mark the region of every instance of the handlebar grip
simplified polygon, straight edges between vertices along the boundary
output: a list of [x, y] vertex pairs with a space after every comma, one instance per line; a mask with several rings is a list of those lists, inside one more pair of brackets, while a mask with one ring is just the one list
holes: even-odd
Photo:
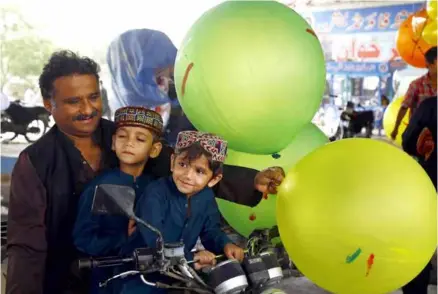
[[93, 260], [91, 259], [80, 259], [78, 262], [78, 268], [81, 269], [89, 269], [93, 267]]
[[134, 261], [134, 258], [130, 257], [126, 258], [112, 257], [103, 257], [105, 258], [100, 258], [92, 259], [94, 258], [80, 259], [78, 261], [78, 265], [79, 269], [88, 269], [95, 268], [120, 266], [121, 265], [130, 263]]

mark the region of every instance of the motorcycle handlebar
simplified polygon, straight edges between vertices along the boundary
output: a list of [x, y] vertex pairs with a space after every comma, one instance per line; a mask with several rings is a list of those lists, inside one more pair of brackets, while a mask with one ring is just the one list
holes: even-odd
[[132, 257], [125, 258], [115, 257], [108, 257], [104, 258], [91, 258], [81, 259], [78, 261], [78, 265], [79, 269], [90, 269], [94, 268], [113, 267], [120, 266], [126, 264], [134, 262], [134, 258]]

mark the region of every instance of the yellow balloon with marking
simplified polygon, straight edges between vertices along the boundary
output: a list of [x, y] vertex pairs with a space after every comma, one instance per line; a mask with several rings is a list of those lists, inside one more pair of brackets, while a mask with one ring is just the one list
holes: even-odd
[[[395, 98], [388, 106], [384, 114], [383, 121], [383, 126], [386, 136], [391, 140], [390, 136], [394, 128], [396, 122], [397, 116], [405, 96], [400, 96], [402, 97]], [[403, 119], [399, 127], [397, 136], [395, 139], [395, 143], [400, 146], [402, 145], [402, 136], [409, 122], [410, 114], [410, 110], [408, 110]]]
[[288, 173], [280, 188], [277, 198], [277, 220], [281, 238], [290, 257], [302, 273], [319, 286], [333, 293], [342, 294], [385, 294], [400, 288], [411, 280], [424, 268], [431, 258], [436, 248], [437, 226], [436, 217], [437, 197], [434, 186], [420, 165], [402, 150], [385, 142], [369, 139], [346, 139], [322, 146], [298, 162]]
[[437, 21], [435, 20], [432, 21], [427, 23], [422, 33], [422, 37], [424, 41], [431, 45], [437, 46]]
[[428, 16], [432, 19], [434, 19], [436, 20], [438, 15], [437, 14], [438, 9], [437, 8], [437, 0], [428, 0], [427, 3], [426, 7]]

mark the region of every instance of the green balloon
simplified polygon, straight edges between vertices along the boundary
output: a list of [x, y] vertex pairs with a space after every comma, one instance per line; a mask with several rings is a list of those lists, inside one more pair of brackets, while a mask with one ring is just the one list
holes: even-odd
[[180, 104], [190, 121], [200, 130], [218, 134], [228, 140], [230, 148], [238, 151], [259, 154], [271, 154], [285, 148], [293, 136], [305, 124], [311, 121], [321, 102], [325, 86], [325, 63], [321, 45], [308, 23], [296, 12], [284, 5], [275, 1], [227, 1], [209, 10], [196, 21], [187, 34], [178, 53], [175, 68], [175, 82]]
[[[225, 164], [251, 168], [261, 170], [273, 166], [281, 166], [286, 172], [308, 154], [320, 147], [328, 143], [328, 139], [320, 129], [311, 123], [308, 123], [297, 133], [286, 148], [277, 154], [267, 155], [249, 154], [228, 149], [228, 154]], [[267, 199], [262, 199], [257, 206], [253, 207], [238, 204], [218, 198], [216, 198], [221, 213], [231, 227], [243, 236], [248, 237], [251, 232], [257, 228], [270, 228], [276, 225], [276, 195], [268, 195]]]

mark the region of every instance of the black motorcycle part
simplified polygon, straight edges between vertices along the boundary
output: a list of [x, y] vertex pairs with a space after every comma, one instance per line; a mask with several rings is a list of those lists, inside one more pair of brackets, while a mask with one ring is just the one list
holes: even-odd
[[245, 258], [242, 264], [244, 270], [249, 278], [252, 287], [257, 288], [268, 281], [269, 279], [269, 274], [266, 266], [261, 256], [259, 255], [255, 255], [257, 256], [253, 256]]
[[260, 254], [260, 255], [267, 270], [269, 278], [269, 283], [276, 283], [283, 279], [283, 274], [282, 269], [278, 261], [277, 255], [273, 252], [264, 252]]
[[145, 272], [153, 271], [155, 270], [153, 267], [155, 260], [156, 251], [154, 249], [148, 248], [139, 248], [135, 250], [133, 254], [134, 258], [133, 258], [136, 262], [136, 269], [140, 271]]
[[214, 289], [216, 294], [233, 294], [241, 292], [248, 287], [248, 282], [244, 271], [241, 266], [239, 262], [235, 260], [228, 260], [218, 264], [214, 267], [212, 269], [209, 276], [209, 286]]

